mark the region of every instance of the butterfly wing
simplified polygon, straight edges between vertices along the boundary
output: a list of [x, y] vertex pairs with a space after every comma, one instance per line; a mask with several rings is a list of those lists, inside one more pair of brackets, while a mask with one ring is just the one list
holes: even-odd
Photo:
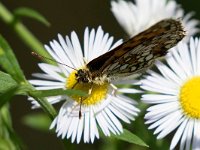
[[152, 26], [148, 29], [135, 36], [112, 50], [94, 59], [87, 64], [87, 66], [94, 78], [98, 76], [106, 75], [107, 77], [114, 78], [122, 76], [127, 76], [143, 72], [153, 64], [156, 59], [165, 55], [166, 55], [167, 51], [178, 43], [186, 35], [181, 22], [178, 20], [170, 19], [166, 19], [159, 22]]

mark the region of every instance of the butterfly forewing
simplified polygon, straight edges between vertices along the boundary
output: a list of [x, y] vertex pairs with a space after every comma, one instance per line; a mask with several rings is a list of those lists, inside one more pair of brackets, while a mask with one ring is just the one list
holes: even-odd
[[144, 71], [151, 66], [156, 59], [165, 55], [169, 49], [176, 45], [185, 35], [185, 32], [180, 21], [180, 20], [169, 19], [165, 19], [157, 23], [148, 29], [135, 36], [112, 50], [94, 59], [86, 65], [93, 76], [93, 78], [98, 77], [105, 75], [109, 78], [116, 78], [122, 76], [128, 76], [136, 73], [140, 73]]

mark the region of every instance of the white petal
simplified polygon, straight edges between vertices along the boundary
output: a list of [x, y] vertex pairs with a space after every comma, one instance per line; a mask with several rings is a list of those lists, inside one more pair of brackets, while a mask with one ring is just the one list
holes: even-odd
[[132, 93], [130, 94], [138, 93], [142, 93], [142, 91], [140, 90], [128, 88], [122, 88], [117, 90], [122, 93]]
[[89, 116], [90, 118], [89, 113], [85, 113], [84, 116], [85, 120], [84, 118], [84, 126], [85, 124], [84, 129], [84, 141], [85, 143], [89, 143], [90, 139], [89, 138], [90, 134], [89, 136], [90, 123], [90, 119]]
[[63, 82], [65, 82], [66, 79], [62, 76], [53, 70], [49, 65], [43, 64], [39, 64], [39, 66], [44, 72], [48, 74], [56, 80]]
[[79, 120], [79, 123], [77, 131], [77, 143], [80, 143], [81, 138], [83, 131], [83, 129], [84, 125], [83, 127], [84, 119], [82, 116]]
[[89, 60], [88, 56], [89, 58], [89, 30], [87, 26], [84, 33], [84, 58], [85, 56], [86, 60]]
[[188, 119], [185, 119], [176, 132], [172, 140], [170, 147], [170, 149], [174, 149], [181, 137], [183, 133], [183, 131], [184, 131], [188, 121]]
[[83, 62], [83, 58], [82, 60], [83, 56], [82, 51], [79, 40], [76, 33], [74, 32], [72, 32], [71, 35], [71, 39], [72, 43], [76, 58], [76, 60], [78, 64], [78, 66], [82, 66], [84, 63]]

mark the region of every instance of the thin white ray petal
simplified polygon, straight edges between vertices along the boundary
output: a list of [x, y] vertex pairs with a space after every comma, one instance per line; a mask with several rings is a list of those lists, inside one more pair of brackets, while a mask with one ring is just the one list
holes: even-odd
[[107, 115], [104, 110], [101, 112], [101, 113], [104, 118], [105, 122], [104, 123], [106, 122], [106, 126], [108, 127], [109, 131], [113, 133], [114, 134], [116, 134], [116, 130], [117, 130], [115, 126]]
[[189, 119], [186, 126], [181, 139], [180, 146], [180, 150], [186, 149], [187, 148], [186, 145], [187, 141], [187, 137], [191, 124], [190, 123], [190, 119]]
[[193, 137], [192, 149], [197, 150], [199, 150], [200, 148], [200, 143], [199, 145], [200, 137], [200, 121], [197, 119], [195, 119], [195, 124], [194, 128]]
[[[61, 65], [61, 64], [59, 64], [60, 67], [59, 67], [62, 70], [62, 72], [65, 72], [65, 71], [70, 72], [71, 71], [71, 68], [70, 67], [74, 67], [72, 65], [70, 62], [62, 47], [61, 46], [56, 40], [53, 40], [53, 42], [50, 42], [50, 44], [53, 50], [54, 50], [54, 52], [57, 55], [56, 59], [59, 62], [63, 64], [66, 64], [66, 65]], [[69, 68], [68, 66], [70, 66]], [[68, 65], [68, 66], [65, 66]]]
[[[79, 63], [77, 63], [79, 62], [75, 60], [77, 60], [75, 52], [71, 41], [69, 37], [70, 36], [67, 36], [65, 37], [66, 43], [68, 47], [67, 51], [65, 51], [71, 59], [73, 64], [73, 67], [76, 68], [80, 67]], [[81, 59], [83, 58], [79, 58], [77, 59]]]
[[[169, 114], [163, 117], [163, 118], [160, 118], [160, 119], [155, 121], [153, 124], [152, 124], [148, 127], [148, 129], [154, 129], [154, 128], [157, 128], [157, 129], [155, 130], [154, 134], [156, 134], [160, 132], [159, 126], [161, 125], [170, 119], [173, 116], [171, 114]], [[158, 128], [157, 127], [158, 127]]]
[[74, 123], [72, 135], [71, 140], [72, 144], [74, 142], [77, 136], [77, 133], [79, 121], [79, 117], [74, 117]]
[[91, 61], [93, 58], [91, 54], [92, 50], [93, 50], [93, 46], [95, 37], [95, 31], [93, 28], [90, 32], [89, 36], [89, 40], [88, 51], [88, 55], [89, 53], [88, 57], [88, 61]]
[[93, 58], [96, 58], [104, 53], [102, 53], [102, 48], [101, 50], [100, 44], [103, 38], [103, 31], [101, 26], [99, 26], [96, 32], [94, 43], [94, 45], [92, 46], [94, 46], [92, 51], [91, 52], [91, 56], [92, 54]]
[[[119, 94], [115, 96], [119, 99], [120, 99], [129, 104], [136, 105], [138, 104], [136, 101], [126, 96]], [[140, 112], [139, 108], [138, 110], [137, 108], [137, 112]]]
[[126, 93], [133, 93], [131, 94], [138, 93], [142, 93], [142, 91], [140, 90], [128, 88], [122, 88], [117, 90], [119, 91], [117, 92]]
[[110, 131], [109, 133], [108, 125], [106, 120], [103, 116], [102, 113], [98, 113], [96, 116], [96, 119], [98, 124], [102, 130], [105, 136], [110, 136]]
[[111, 50], [115, 48], [124, 42], [123, 41], [121, 38], [120, 40], [119, 40], [113, 44], [111, 48], [109, 49]]
[[39, 73], [33, 73], [32, 76], [38, 78], [48, 80], [54, 80], [54, 78], [53, 77], [48, 75], [49, 74]]
[[41, 80], [29, 80], [30, 83], [34, 85], [43, 86], [60, 86], [64, 87], [64, 86], [63, 82], [47, 81]]
[[69, 66], [71, 67], [75, 67], [73, 63], [74, 58], [73, 60], [74, 54], [75, 53], [71, 53], [71, 50], [68, 46], [64, 38], [59, 34], [58, 33], [58, 38], [63, 50], [65, 54], [64, 54], [66, 58], [65, 59], [67, 60], [64, 60], [64, 63]]
[[83, 126], [84, 121], [84, 117], [81, 117], [79, 120], [79, 122], [77, 132], [77, 137], [76, 142], [79, 143], [80, 143], [80, 141], [82, 136], [83, 130], [84, 124]]
[[77, 61], [79, 66], [81, 66], [85, 63], [83, 63], [83, 58], [82, 60], [83, 56], [82, 50], [77, 34], [74, 32], [72, 32], [71, 35], [71, 39], [74, 51], [76, 57], [76, 61]]
[[90, 123], [90, 118], [88, 117], [90, 117], [89, 114], [90, 116], [90, 112], [86, 113], [84, 115], [85, 120], [84, 121], [84, 142], [87, 143], [90, 141], [89, 137], [90, 139], [89, 135], [90, 137], [89, 133], [90, 125], [89, 121]]
[[177, 131], [176, 132], [174, 136], [170, 145], [170, 150], [175, 148], [175, 147], [178, 143], [184, 131], [188, 121], [188, 119], [185, 119], [181, 124]]
[[62, 76], [58, 74], [58, 73], [53, 70], [50, 69], [52, 68], [48, 68], [50, 67], [42, 64], [39, 64], [39, 67], [46, 73], [53, 77], [55, 77], [53, 78], [59, 81], [64, 82], [65, 82], [66, 79]]
[[164, 138], [164, 137], [176, 129], [184, 120], [183, 116], [182, 118], [178, 119], [180, 120], [177, 119], [177, 123], [175, 124], [172, 120], [171, 125], [167, 126], [158, 136], [158, 139]]
[[168, 103], [173, 102], [177, 101], [177, 96], [173, 95], [158, 94], [143, 94], [141, 100], [145, 102], [146, 103], [154, 103], [156, 104], [170, 102]]
[[173, 88], [173, 86], [177, 87], [177, 83], [179, 86], [180, 80], [177, 75], [172, 71], [174, 70], [172, 70], [161, 62], [159, 61], [157, 61], [156, 64], [159, 69], [164, 77], [171, 81], [170, 83], [172, 86]]
[[136, 109], [135, 106], [131, 105], [128, 103], [124, 102], [124, 101], [117, 98], [112, 97], [114, 98], [113, 104], [114, 103], [119, 106], [119, 108], [125, 111], [126, 111], [131, 114], [135, 114], [135, 111], [137, 111], [137, 107]]
[[174, 112], [173, 115], [156, 129], [155, 132], [156, 134], [156, 132], [160, 134], [156, 137], [159, 139], [161, 139], [171, 132], [178, 126], [179, 126], [182, 121], [180, 121], [182, 117], [182, 114], [178, 111], [176, 112]]
[[89, 111], [91, 112], [90, 115], [90, 135], [91, 143], [93, 143], [96, 135], [98, 138], [99, 134], [97, 128], [96, 119], [95, 121], [95, 116], [93, 115], [95, 115], [93, 111], [94, 110]]
[[191, 60], [190, 60], [192, 64], [192, 68], [193, 74], [197, 75], [195, 74], [197, 74], [197, 59], [198, 61], [197, 53], [196, 48], [197, 50], [195, 43], [195, 42], [193, 38], [191, 38], [190, 41], [190, 48]]
[[88, 62], [89, 59], [88, 57], [89, 53], [89, 30], [87, 26], [84, 33], [84, 56]]
[[115, 38], [111, 36], [108, 40], [105, 46], [105, 50], [110, 51], [112, 49], [110, 49], [114, 39]]
[[109, 109], [120, 119], [127, 123], [130, 123], [130, 121], [127, 117], [127, 116], [122, 113], [121, 114], [121, 110], [120, 112], [116, 107], [116, 106], [111, 104], [111, 105], [108, 106]]
[[49, 128], [50, 130], [54, 128], [56, 126], [57, 118], [58, 117], [55, 117], [51, 124]]
[[195, 39], [198, 40], [198, 45], [196, 46], [197, 56], [196, 55], [197, 59], [197, 63], [196, 61], [197, 66], [196, 73], [198, 76], [200, 73], [200, 58], [199, 60], [200, 56], [200, 43], [199, 39]]
[[117, 128], [119, 132], [123, 132], [123, 129], [121, 123], [119, 121], [110, 110], [111, 109], [106, 108], [105, 111], [108, 115]]
[[[175, 103], [171, 103], [175, 105], [167, 104], [169, 105], [165, 104], [161, 104], [159, 105], [163, 107], [159, 109], [157, 109], [153, 111], [148, 112], [145, 116], [145, 119], [153, 119], [157, 118], [159, 119], [166, 115], [167, 115], [173, 112], [178, 110], [178, 109], [177, 105], [179, 105]], [[149, 111], [149, 109], [152, 109], [150, 108], [154, 106], [151, 106], [151, 107], [146, 110]], [[163, 112], [162, 110], [163, 108]]]
[[189, 120], [189, 122], [188, 127], [189, 125], [188, 130], [186, 142], [186, 150], [190, 150], [192, 139], [193, 132], [194, 126], [194, 120], [193, 119]]
[[104, 33], [106, 34], [104, 35], [102, 40], [101, 43], [100, 48], [101, 46], [101, 55], [109, 51], [108, 50], [108, 49], [105, 48], [109, 37], [109, 34], [108, 33]]

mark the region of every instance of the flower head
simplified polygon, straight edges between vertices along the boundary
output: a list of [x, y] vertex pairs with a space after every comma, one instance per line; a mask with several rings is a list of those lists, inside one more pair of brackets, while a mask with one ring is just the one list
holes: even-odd
[[[50, 128], [56, 128], [57, 135], [63, 138], [71, 138], [71, 141], [79, 143], [82, 137], [85, 143], [94, 142], [94, 138], [99, 138], [99, 133], [98, 129], [101, 129], [106, 136], [110, 136], [111, 133], [115, 134], [119, 134], [124, 131], [119, 120], [129, 123], [133, 120], [139, 111], [135, 106], [136, 102], [121, 94], [124, 93], [136, 93], [141, 91], [127, 88], [121, 89], [114, 86], [114, 84], [118, 84], [119, 82], [104, 82], [100, 84], [83, 83], [79, 83], [76, 77], [78, 70], [86, 68], [86, 64], [95, 58], [107, 52], [121, 43], [121, 39], [113, 45], [113, 37], [109, 37], [109, 33], [104, 33], [101, 27], [99, 27], [96, 32], [93, 28], [90, 32], [88, 28], [85, 29], [84, 36], [83, 50], [75, 32], [71, 32], [71, 37], [66, 36], [65, 40], [61, 35], [58, 35], [58, 41], [54, 40], [50, 42], [50, 46], [45, 45], [46, 49], [53, 58], [58, 62], [64, 63], [73, 68], [59, 64], [56, 66], [44, 63], [40, 63], [39, 66], [44, 73], [38, 73], [33, 75], [41, 79], [29, 81], [39, 90], [44, 90], [60, 88], [67, 89], [75, 89], [84, 91], [89, 93], [88, 97], [71, 96], [71, 97], [62, 95], [51, 97], [47, 97], [48, 101], [53, 104], [64, 100], [64, 103], [60, 109], [58, 115], [52, 123]], [[32, 99], [33, 107], [39, 107], [38, 103]], [[120, 84], [127, 83], [132, 83], [135, 81], [131, 80], [132, 81], [121, 81]], [[78, 116], [81, 108], [82, 117]]]
[[185, 39], [186, 40], [188, 40], [191, 35], [193, 35], [199, 31], [199, 30], [196, 26], [200, 23], [196, 20], [191, 18], [193, 15], [193, 13], [184, 14], [184, 10], [177, 4], [175, 0], [135, 0], [135, 3], [130, 2], [122, 0], [118, 0], [118, 2], [116, 1], [112, 1], [111, 4], [112, 8], [111, 9], [114, 15], [119, 23], [127, 33], [131, 37], [139, 33], [148, 28], [159, 21], [163, 19], [169, 18], [173, 18], [176, 19], [181, 18], [186, 31], [187, 31], [187, 35]]
[[148, 75], [141, 81], [141, 88], [151, 93], [142, 95], [143, 102], [154, 105], [148, 108], [145, 117], [147, 119], [146, 124], [151, 124], [148, 129], [155, 129], [154, 134], [158, 134], [157, 138], [159, 139], [163, 138], [171, 132], [175, 130], [175, 134], [172, 140], [171, 144], [170, 149], [174, 149], [178, 142], [180, 142], [180, 149], [190, 149], [191, 146], [194, 149], [200, 149], [200, 138], [199, 134], [200, 128], [200, 39], [195, 39], [191, 38], [189, 46], [185, 42], [180, 42], [166, 57], [166, 65], [159, 61], [156, 62], [156, 67], [159, 71], [159, 73], [151, 70], [148, 71]]

